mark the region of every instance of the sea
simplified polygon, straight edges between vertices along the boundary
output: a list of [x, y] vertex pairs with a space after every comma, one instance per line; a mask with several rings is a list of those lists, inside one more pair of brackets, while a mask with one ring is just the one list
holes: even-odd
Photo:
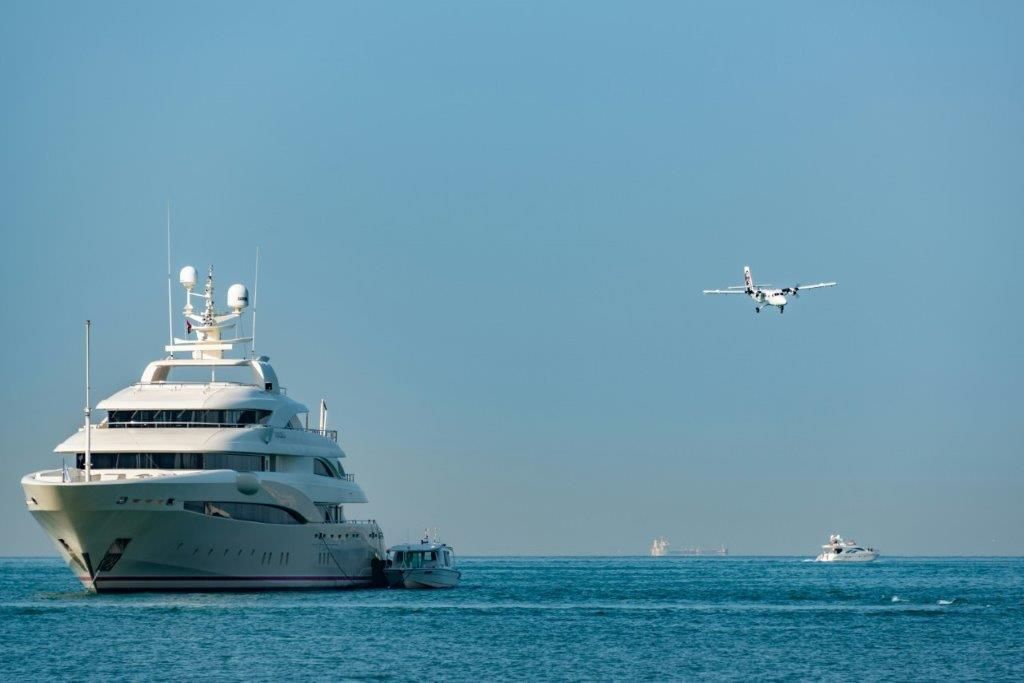
[[461, 559], [462, 585], [452, 590], [365, 589], [344, 591], [199, 593], [87, 594], [60, 560], [47, 558], [0, 559], [0, 680], [216, 680], [220, 681], [363, 680], [437, 681], [564, 680], [1024, 680], [1024, 558], [883, 558], [867, 565], [820, 564], [793, 557], [469, 557]]

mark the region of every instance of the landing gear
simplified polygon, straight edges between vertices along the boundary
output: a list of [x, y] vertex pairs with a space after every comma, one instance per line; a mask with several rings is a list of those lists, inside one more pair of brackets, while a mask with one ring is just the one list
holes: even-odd
[[780, 314], [783, 314], [784, 312], [784, 305], [780, 306]]

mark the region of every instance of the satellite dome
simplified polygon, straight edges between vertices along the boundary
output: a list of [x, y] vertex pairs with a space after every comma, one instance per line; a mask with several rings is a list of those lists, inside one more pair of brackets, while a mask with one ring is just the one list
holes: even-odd
[[227, 306], [237, 313], [249, 305], [249, 294], [247, 288], [241, 284], [232, 284], [228, 290], [227, 295]]
[[191, 266], [186, 266], [181, 269], [179, 276], [179, 281], [185, 288], [190, 290], [196, 286], [198, 277], [196, 269]]

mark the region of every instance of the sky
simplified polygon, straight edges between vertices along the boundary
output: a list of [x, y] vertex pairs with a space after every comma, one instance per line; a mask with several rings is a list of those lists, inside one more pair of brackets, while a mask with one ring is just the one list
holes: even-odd
[[[388, 542], [401, 542], [432, 526], [462, 554], [641, 554], [661, 535], [677, 546], [725, 544], [735, 554], [813, 554], [834, 530], [891, 554], [1019, 554], [1024, 544], [1024, 427], [1017, 395], [1024, 379], [1018, 273], [1024, 208], [1024, 7], [1018, 3], [569, 2], [5, 3], [0, 24], [0, 202], [6, 330], [0, 338], [3, 466], [0, 488], [0, 555], [56, 554], [25, 508], [20, 476], [60, 464], [52, 449], [81, 423], [83, 401], [82, 321], [93, 319], [93, 387], [97, 400], [138, 379], [146, 363], [162, 356], [167, 336], [165, 211], [171, 203], [173, 268], [215, 266], [219, 299], [233, 282], [253, 283], [256, 248], [261, 248], [257, 350], [270, 356], [288, 395], [312, 407], [325, 397], [353, 472], [371, 501], [348, 515], [379, 520]], [[840, 285], [757, 315], [749, 298], [701, 296], [701, 289], [742, 283], [742, 266], [775, 286], [835, 279]], [[175, 325], [184, 298], [174, 284]]]

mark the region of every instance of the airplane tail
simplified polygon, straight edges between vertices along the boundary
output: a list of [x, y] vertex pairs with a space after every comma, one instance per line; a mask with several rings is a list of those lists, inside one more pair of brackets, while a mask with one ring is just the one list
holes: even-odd
[[744, 266], [743, 272], [744, 276], [745, 285], [748, 292], [754, 289], [751, 270], [748, 266]]

